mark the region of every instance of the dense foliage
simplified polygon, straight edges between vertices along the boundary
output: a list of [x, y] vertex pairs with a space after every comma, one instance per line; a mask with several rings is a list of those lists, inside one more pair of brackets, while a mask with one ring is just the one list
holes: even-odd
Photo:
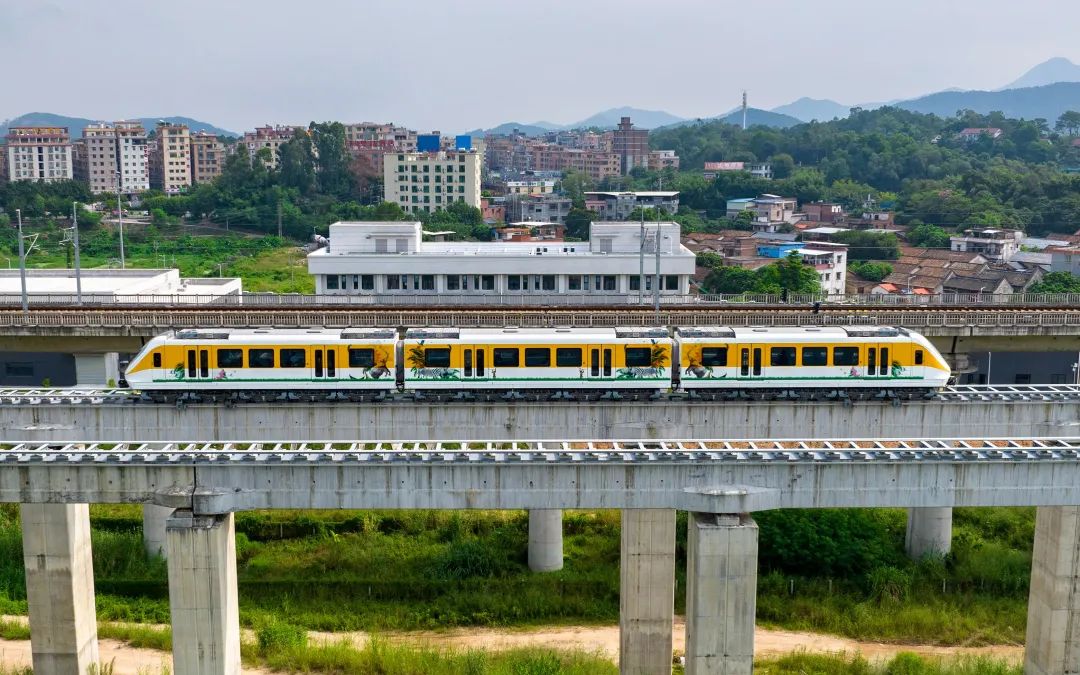
[[712, 268], [703, 284], [704, 292], [718, 294], [781, 294], [785, 293], [798, 294], [812, 294], [821, 292], [819, 277], [814, 269], [803, 264], [800, 254], [791, 251], [786, 257], [773, 264], [754, 270], [720, 265], [719, 260], [710, 255], [699, 256], [704, 266]]
[[1028, 292], [1033, 293], [1080, 293], [1080, 277], [1074, 275], [1068, 272], [1051, 272], [1043, 277], [1040, 281], [1034, 284], [1029, 288]]

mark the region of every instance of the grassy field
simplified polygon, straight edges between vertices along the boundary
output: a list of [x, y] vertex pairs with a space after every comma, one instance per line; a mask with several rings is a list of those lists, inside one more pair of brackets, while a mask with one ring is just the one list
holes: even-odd
[[[527, 570], [527, 515], [522, 512], [365, 511], [238, 513], [238, 574], [242, 623], [255, 627], [285, 616], [295, 625], [310, 630], [403, 630], [466, 626], [521, 626], [563, 623], [615, 623], [618, 618], [619, 517], [617, 512], [567, 513], [564, 519], [566, 567], [558, 573], [534, 574]], [[789, 511], [757, 514], [761, 535], [758, 619], [763, 625], [903, 643], [964, 644], [1021, 643], [1024, 639], [1033, 509], [956, 509], [954, 552], [943, 560], [909, 563], [902, 551], [904, 513], [895, 510]], [[110, 620], [161, 623], [169, 622], [165, 562], [142, 554], [140, 510], [130, 506], [93, 506], [92, 510], [94, 558], [99, 617]], [[0, 506], [0, 613], [24, 613], [26, 608], [17, 508]], [[682, 612], [685, 592], [685, 516], [679, 518], [676, 611]]]

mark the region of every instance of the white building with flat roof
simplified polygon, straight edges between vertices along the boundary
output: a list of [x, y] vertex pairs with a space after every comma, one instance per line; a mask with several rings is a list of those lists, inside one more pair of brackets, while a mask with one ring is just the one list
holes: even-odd
[[317, 294], [357, 295], [394, 294], [430, 295], [432, 302], [440, 302], [439, 294], [515, 295], [573, 294], [636, 295], [640, 287], [640, 253], [644, 249], [645, 291], [652, 292], [656, 261], [657, 228], [660, 234], [660, 287], [663, 294], [686, 294], [695, 268], [695, 255], [680, 243], [680, 227], [675, 222], [646, 223], [644, 247], [639, 223], [593, 222], [588, 242], [531, 241], [527, 242], [423, 242], [420, 222], [341, 222], [330, 225], [329, 244], [308, 255], [308, 270], [315, 278]]
[[[150, 304], [193, 303], [208, 302], [226, 295], [242, 295], [242, 280], [238, 278], [182, 278], [178, 269], [84, 269], [80, 272], [83, 300], [89, 303], [134, 302]], [[33, 306], [35, 298], [60, 300], [69, 296], [74, 299], [77, 292], [76, 274], [74, 269], [27, 269], [27, 293]], [[9, 305], [21, 303], [21, 283], [19, 269], [0, 269], [0, 300]]]
[[481, 171], [482, 155], [473, 149], [460, 151], [416, 152], [410, 153], [402, 152], [385, 154], [383, 158], [384, 184], [384, 201], [397, 204], [404, 210], [411, 213], [442, 211], [455, 202], [461, 202], [476, 208], [481, 207]]

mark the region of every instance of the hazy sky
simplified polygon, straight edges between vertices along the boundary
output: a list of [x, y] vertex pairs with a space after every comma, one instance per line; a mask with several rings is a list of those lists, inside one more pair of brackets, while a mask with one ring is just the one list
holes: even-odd
[[609, 107], [629, 105], [693, 117], [714, 115], [735, 107], [745, 87], [753, 107], [770, 108], [803, 96], [831, 98], [846, 104], [911, 97], [951, 87], [997, 89], [1048, 57], [1063, 56], [1080, 62], [1076, 30], [1080, 4], [1077, 0], [555, 0], [524, 2], [516, 0], [180, 0], [0, 0], [0, 119], [36, 110], [101, 119], [184, 114], [239, 132], [263, 123], [306, 123], [311, 120], [392, 121], [423, 130], [457, 131], [509, 121], [570, 123]]

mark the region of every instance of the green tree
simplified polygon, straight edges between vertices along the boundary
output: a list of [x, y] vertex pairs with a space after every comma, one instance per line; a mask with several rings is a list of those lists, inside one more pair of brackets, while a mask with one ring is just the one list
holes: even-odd
[[933, 248], [950, 248], [949, 233], [941, 227], [929, 224], [920, 224], [910, 230], [906, 236], [909, 244], [916, 247]]
[[346, 198], [354, 193], [355, 186], [350, 169], [350, 157], [346, 143], [345, 126], [339, 122], [312, 123], [309, 126], [308, 132], [315, 155], [316, 175], [316, 183], [321, 193], [341, 198]]
[[855, 262], [848, 266], [849, 271], [869, 281], [879, 282], [889, 275], [893, 273], [893, 267], [887, 263], [871, 262]]
[[589, 235], [589, 230], [591, 222], [599, 219], [598, 214], [583, 207], [574, 206], [570, 210], [565, 220], [567, 236], [574, 239], [581, 240], [587, 239]]
[[563, 175], [560, 181], [560, 188], [563, 193], [573, 201], [573, 205], [583, 207], [584, 203], [584, 192], [593, 189], [594, 185], [592, 181], [585, 173], [574, 170], [568, 170]]
[[779, 179], [784, 179], [790, 177], [795, 169], [795, 162], [792, 156], [787, 153], [779, 153], [770, 157], [774, 178]]
[[1067, 110], [1058, 119], [1055, 125], [1055, 130], [1065, 133], [1071, 136], [1076, 136], [1080, 131], [1080, 112], [1071, 110]]
[[1038, 282], [1030, 287], [1028, 292], [1033, 293], [1080, 293], [1080, 277], [1067, 272], [1051, 272], [1045, 276]]
[[751, 292], [755, 288], [756, 282], [756, 275], [754, 271], [738, 267], [728, 266], [716, 267], [708, 274], [703, 283], [704, 290], [708, 293], [715, 294], [739, 294]]
[[852, 230], [852, 231], [836, 233], [832, 238], [835, 242], [849, 245], [849, 260], [896, 260], [899, 256], [899, 247], [896, 235], [890, 232], [880, 232]]

